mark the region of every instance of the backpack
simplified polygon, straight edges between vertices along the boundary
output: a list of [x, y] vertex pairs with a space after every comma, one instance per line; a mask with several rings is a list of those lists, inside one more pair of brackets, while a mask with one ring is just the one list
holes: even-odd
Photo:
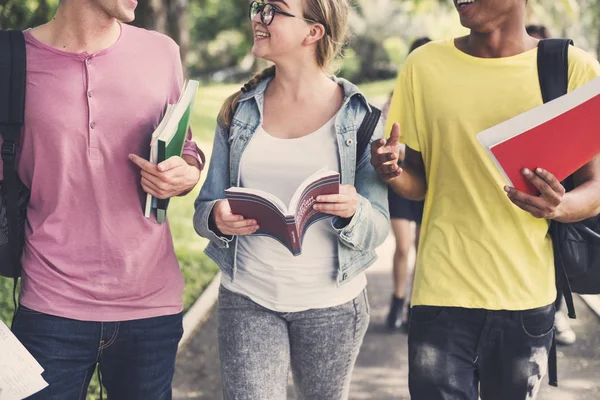
[[[576, 318], [573, 301], [572, 293], [589, 294], [600, 294], [600, 215], [583, 221], [572, 223], [563, 223], [551, 220], [550, 233], [552, 239], [555, 259], [556, 284], [558, 288], [562, 289], [570, 318]], [[568, 48], [574, 43], [568, 39], [548, 39], [539, 41], [538, 50], [538, 74], [544, 103], [551, 101], [567, 93], [568, 89]], [[550, 385], [557, 386], [557, 373], [556, 344], [554, 339], [549, 357], [549, 375]], [[562, 184], [568, 192], [575, 188], [573, 175], [563, 180]]]
[[20, 261], [24, 243], [24, 230], [27, 206], [30, 194], [29, 190], [20, 180], [16, 171], [15, 160], [24, 118], [26, 63], [25, 42], [22, 31], [0, 31], [0, 130], [3, 140], [1, 151], [1, 156], [3, 164], [3, 177], [0, 181], [0, 276], [14, 278], [13, 299], [16, 311], [16, 293], [17, 281], [21, 274], [22, 267]]

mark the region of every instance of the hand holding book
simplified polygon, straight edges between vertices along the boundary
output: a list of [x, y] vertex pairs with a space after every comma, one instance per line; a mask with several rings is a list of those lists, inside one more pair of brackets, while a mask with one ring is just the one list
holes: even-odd
[[315, 210], [332, 215], [348, 219], [353, 217], [356, 212], [359, 198], [355, 187], [351, 185], [339, 185], [339, 194], [325, 195], [316, 196], [316, 203], [313, 207]]
[[152, 163], [134, 154], [130, 154], [129, 159], [141, 169], [141, 185], [145, 193], [149, 194], [158, 199], [167, 199], [184, 193], [194, 187], [198, 181], [200, 176], [199, 168], [189, 165], [182, 157], [174, 156], [158, 164]]
[[256, 220], [252, 219], [246, 219], [240, 215], [233, 214], [228, 200], [218, 200], [213, 209], [211, 215], [212, 219], [220, 233], [224, 235], [249, 235], [256, 232], [259, 228]]
[[[238, 187], [232, 187], [225, 191], [232, 212], [237, 218], [237, 222], [231, 216], [229, 220], [220, 222], [229, 222], [227, 228], [240, 230], [245, 233], [268, 236], [278, 241], [289, 249], [294, 256], [301, 254], [302, 241], [307, 230], [314, 222], [336, 215], [354, 215], [358, 198], [354, 189], [345, 188], [345, 192], [340, 193], [340, 177], [338, 172], [322, 169], [310, 176], [298, 186], [290, 202], [286, 205], [277, 197], [267, 192], [257, 189]], [[318, 198], [323, 202], [316, 207]], [[319, 210], [322, 206], [327, 212]], [[237, 217], [242, 215], [245, 219]]]
[[521, 191], [509, 186], [505, 186], [505, 190], [508, 194], [509, 199], [517, 206], [533, 215], [535, 218], [555, 219], [560, 216], [560, 210], [566, 190], [553, 174], [543, 169], [537, 167], [534, 172], [526, 168], [522, 172], [523, 176], [540, 192], [540, 196], [534, 196]]

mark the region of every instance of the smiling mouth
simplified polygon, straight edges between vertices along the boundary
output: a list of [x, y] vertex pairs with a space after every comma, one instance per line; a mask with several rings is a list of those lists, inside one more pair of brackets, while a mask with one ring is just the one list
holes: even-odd
[[257, 31], [254, 32], [254, 38], [257, 39], [265, 39], [270, 38], [270, 34], [266, 32], [257, 30]]
[[476, 2], [478, 0], [455, 0], [455, 3], [456, 7], [459, 11], [464, 9]]

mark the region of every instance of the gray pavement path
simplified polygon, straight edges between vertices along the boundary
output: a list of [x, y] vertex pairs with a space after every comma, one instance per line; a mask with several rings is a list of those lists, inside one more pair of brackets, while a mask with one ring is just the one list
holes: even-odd
[[[371, 305], [371, 324], [359, 356], [353, 377], [350, 399], [355, 400], [371, 399], [376, 400], [400, 400], [409, 399], [407, 380], [407, 336], [401, 333], [391, 334], [382, 328], [389, 303], [392, 285], [391, 272], [391, 258], [393, 250], [393, 243], [391, 238], [379, 249], [380, 259], [368, 272], [369, 287], [369, 297]], [[600, 321], [578, 297], [576, 303], [579, 318], [571, 323], [578, 336], [576, 345], [559, 349], [559, 388], [548, 387], [546, 379], [538, 400], [589, 400], [600, 399]], [[174, 382], [174, 399], [221, 400], [221, 395], [216, 328], [216, 321], [214, 313], [196, 332], [179, 354]], [[290, 399], [294, 399], [293, 390], [290, 383]]]

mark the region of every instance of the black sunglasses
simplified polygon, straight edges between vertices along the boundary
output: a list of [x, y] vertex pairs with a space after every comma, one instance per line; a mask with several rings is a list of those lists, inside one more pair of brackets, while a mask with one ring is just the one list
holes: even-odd
[[297, 16], [283, 11], [277, 7], [272, 4], [258, 1], [251, 1], [249, 9], [249, 19], [252, 20], [256, 17], [256, 15], [260, 14], [260, 18], [263, 25], [268, 26], [271, 24], [276, 14], [290, 17], [299, 18], [311, 23], [319, 24], [323, 25], [327, 33], [329, 33], [327, 27], [323, 24], [315, 20], [307, 18]]

